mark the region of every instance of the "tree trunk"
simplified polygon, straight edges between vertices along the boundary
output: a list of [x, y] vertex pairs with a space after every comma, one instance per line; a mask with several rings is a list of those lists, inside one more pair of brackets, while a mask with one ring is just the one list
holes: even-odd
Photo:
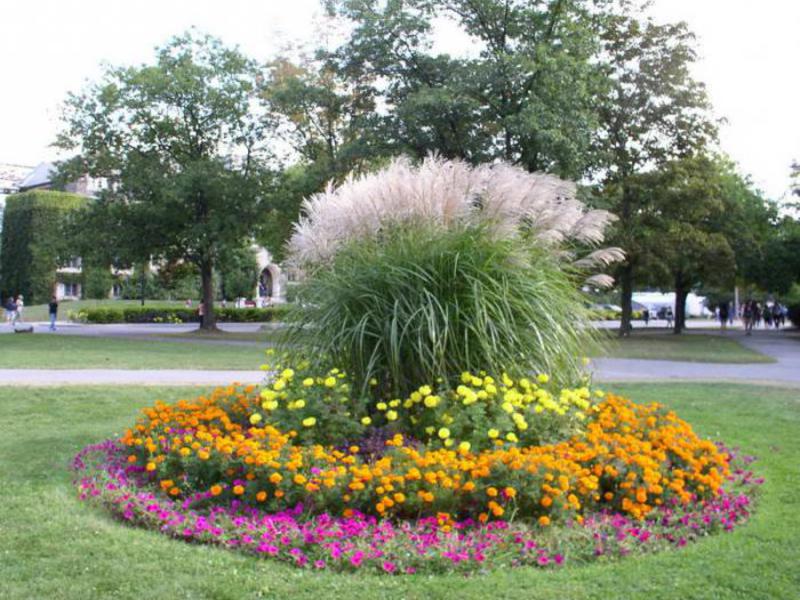
[[141, 267], [140, 278], [140, 298], [141, 306], [145, 306], [145, 290], [146, 280], [145, 267], [144, 262]]
[[621, 300], [620, 300], [622, 311], [620, 328], [618, 333], [620, 337], [624, 337], [630, 334], [632, 327], [631, 323], [632, 319], [632, 299], [633, 267], [629, 262], [622, 266], [619, 275], [621, 294]]
[[688, 291], [682, 278], [679, 274], [675, 279], [675, 300], [674, 323], [673, 334], [680, 334], [685, 328], [686, 300], [688, 295]]
[[200, 328], [207, 331], [213, 331], [217, 330], [214, 308], [213, 265], [211, 259], [207, 259], [202, 262], [200, 270], [202, 285], [202, 307], [203, 309], [201, 319]]

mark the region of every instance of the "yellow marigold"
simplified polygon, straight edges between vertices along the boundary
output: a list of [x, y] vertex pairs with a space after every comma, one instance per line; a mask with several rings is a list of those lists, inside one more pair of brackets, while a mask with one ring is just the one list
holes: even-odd
[[438, 434], [439, 438], [447, 440], [450, 436], [450, 431], [447, 427], [443, 427], [439, 429]]
[[488, 437], [492, 439], [496, 439], [500, 434], [500, 432], [496, 429], [493, 428], [488, 430]]
[[239, 485], [235, 485], [232, 490], [234, 495], [241, 495], [243, 494], [245, 490], [243, 486]]
[[387, 420], [392, 421], [396, 420], [398, 417], [398, 413], [394, 410], [389, 410], [386, 414], [386, 416]]
[[314, 417], [308, 417], [304, 419], [303, 419], [302, 423], [304, 427], [313, 427], [316, 423], [316, 418]]
[[366, 416], [361, 419], [361, 423], [365, 426], [369, 426], [372, 422], [371, 418], [368, 416]]
[[544, 515], [539, 518], [538, 522], [541, 526], [545, 527], [550, 525], [551, 521], [549, 517], [545, 515]]
[[256, 425], [262, 421], [262, 417], [259, 413], [255, 413], [251, 415], [249, 420], [252, 425]]
[[434, 408], [439, 404], [440, 400], [441, 399], [437, 396], [429, 396], [425, 397], [424, 402], [425, 406], [429, 408]]

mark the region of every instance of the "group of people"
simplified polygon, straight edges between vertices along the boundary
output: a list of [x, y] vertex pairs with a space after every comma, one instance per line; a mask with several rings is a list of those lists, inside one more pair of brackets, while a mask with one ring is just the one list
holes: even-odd
[[774, 327], [776, 330], [785, 325], [788, 309], [777, 302], [774, 302], [770, 305], [765, 302], [763, 306], [760, 302], [751, 299], [744, 303], [741, 309], [741, 317], [748, 335], [751, 335], [753, 329], [761, 326], [762, 320], [765, 328]]
[[24, 298], [21, 294], [16, 296], [9, 296], [3, 306], [5, 313], [6, 322], [10, 324], [15, 325], [22, 320], [24, 305]]
[[[761, 303], [753, 299], [749, 299], [740, 306], [738, 314], [744, 325], [747, 335], [751, 335], [753, 329], [759, 327], [763, 324], [765, 328], [773, 327], [777, 329], [785, 325], [788, 309], [784, 306], [777, 302], [767, 303]], [[730, 324], [731, 326], [737, 314], [735, 310], [731, 308], [729, 303], [723, 302], [716, 308], [716, 315], [723, 330]]]
[[[21, 294], [14, 296], [9, 296], [3, 306], [5, 313], [6, 322], [14, 327], [19, 323], [23, 322], [24, 298]], [[57, 297], [53, 295], [48, 305], [50, 326], [49, 327], [50, 331], [56, 331], [56, 322], [59, 304]]]

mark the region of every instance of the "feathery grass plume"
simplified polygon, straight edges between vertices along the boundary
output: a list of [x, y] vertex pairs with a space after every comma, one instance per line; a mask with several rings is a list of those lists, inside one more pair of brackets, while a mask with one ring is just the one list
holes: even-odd
[[[423, 222], [443, 229], [470, 224], [483, 224], [494, 236], [532, 236], [540, 243], [558, 250], [595, 246], [602, 242], [604, 229], [615, 217], [606, 211], [589, 209], [575, 198], [575, 185], [551, 175], [527, 172], [520, 168], [503, 163], [473, 167], [464, 162], [430, 157], [416, 167], [406, 158], [397, 158], [381, 171], [356, 178], [350, 177], [338, 189], [329, 184], [325, 191], [302, 202], [303, 213], [289, 242], [290, 259], [300, 266], [317, 265], [330, 261], [339, 249], [352, 240], [375, 237], [387, 228], [400, 223]], [[609, 249], [604, 255], [595, 253], [592, 260], [579, 260], [575, 266], [584, 269], [607, 264], [624, 256], [620, 249]]]
[[[605, 211], [591, 211], [574, 198], [575, 186], [550, 175], [528, 173], [516, 167], [502, 164], [472, 167], [465, 163], [432, 157], [415, 167], [406, 159], [397, 159], [381, 172], [348, 180], [338, 188], [331, 187], [304, 202], [304, 213], [290, 241], [290, 260], [309, 274], [298, 290], [298, 308], [292, 317], [287, 343], [299, 347], [317, 359], [345, 369], [365, 392], [372, 377], [381, 382], [374, 393], [400, 395], [440, 378], [455, 386], [463, 370], [525, 375], [533, 371], [547, 373], [565, 384], [573, 384], [581, 372], [580, 360], [594, 341], [578, 287], [589, 270], [619, 260], [623, 253], [617, 248], [598, 249], [575, 261], [575, 255], [601, 242], [603, 230], [613, 217]], [[593, 276], [593, 285], [608, 284], [608, 276]]]

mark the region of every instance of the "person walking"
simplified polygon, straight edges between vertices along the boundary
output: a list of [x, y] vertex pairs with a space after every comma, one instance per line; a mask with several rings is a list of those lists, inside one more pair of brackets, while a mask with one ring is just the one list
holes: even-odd
[[772, 307], [772, 319], [775, 329], [779, 329], [782, 324], [782, 315], [783, 313], [781, 305], [776, 301]]
[[204, 301], [199, 302], [197, 312], [199, 317], [199, 321], [202, 329], [203, 323], [204, 325], [205, 310]]
[[719, 305], [718, 310], [718, 316], [721, 326], [721, 330], [725, 331], [727, 327], [729, 313], [728, 302], [724, 302]]
[[49, 331], [56, 331], [56, 322], [59, 304], [56, 296], [53, 295], [49, 304], [49, 312], [50, 324]]
[[23, 321], [24, 297], [22, 295], [18, 295], [16, 300], [15, 323], [18, 322]]
[[17, 306], [13, 296], [9, 296], [6, 303], [5, 307], [6, 315], [6, 319], [7, 323], [13, 325], [16, 321], [16, 312]]
[[649, 325], [650, 313], [648, 308], [644, 308], [642, 311], [642, 318], [646, 327]]
[[668, 307], [665, 315], [667, 323], [667, 328], [671, 328], [673, 327], [673, 323], [674, 315], [672, 308], [670, 307], [669, 309]]
[[755, 320], [753, 312], [754, 305], [754, 301], [750, 300], [745, 302], [742, 311], [742, 317], [745, 327], [746, 335], [751, 335]]

